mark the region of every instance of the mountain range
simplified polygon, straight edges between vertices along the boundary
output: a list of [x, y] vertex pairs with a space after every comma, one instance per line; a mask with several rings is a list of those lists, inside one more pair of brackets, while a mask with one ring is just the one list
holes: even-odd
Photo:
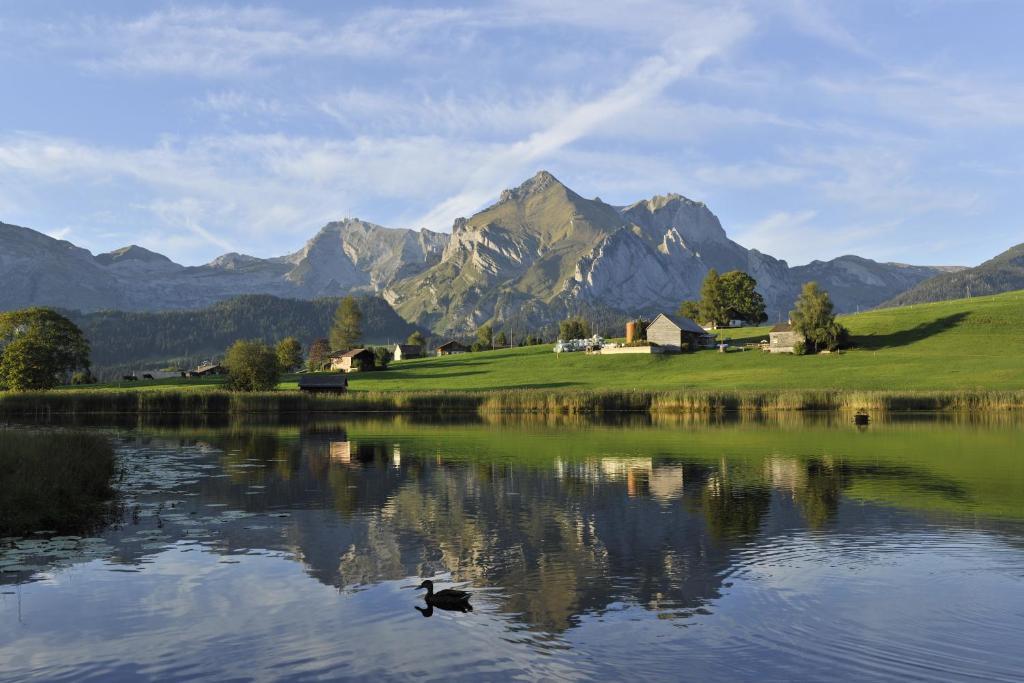
[[976, 267], [942, 274], [925, 281], [893, 298], [885, 305], [898, 306], [993, 294], [1024, 289], [1024, 244], [1019, 244]]
[[230, 252], [202, 266], [182, 266], [161, 255], [134, 245], [99, 255], [30, 229], [0, 223], [0, 310], [43, 304], [86, 312], [100, 310], [148, 311], [201, 308], [241, 294], [264, 294], [305, 300], [354, 292], [382, 295], [405, 320], [441, 334], [466, 332], [487, 321], [533, 326], [548, 325], [570, 313], [597, 312], [632, 315], [674, 310], [683, 299], [696, 298], [707, 270], [745, 270], [757, 280], [771, 319], [786, 316], [804, 281], [815, 280], [830, 292], [839, 312], [878, 306], [932, 277], [958, 269], [877, 262], [851, 255], [796, 267], [730, 240], [716, 216], [703, 204], [672, 193], [620, 207], [580, 196], [543, 170], [519, 186], [503, 192], [497, 202], [470, 217], [455, 220], [451, 233], [388, 228], [352, 217], [327, 224], [296, 253], [269, 259]]

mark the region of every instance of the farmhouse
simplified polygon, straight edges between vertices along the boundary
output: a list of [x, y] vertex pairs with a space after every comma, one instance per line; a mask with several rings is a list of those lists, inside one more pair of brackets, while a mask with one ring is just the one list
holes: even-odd
[[681, 316], [669, 316], [662, 313], [655, 318], [647, 328], [647, 340], [664, 348], [669, 351], [692, 350], [698, 348], [712, 346], [715, 338], [693, 321]]
[[436, 355], [439, 356], [451, 355], [465, 353], [469, 351], [468, 347], [457, 341], [453, 340], [443, 344], [436, 349]]
[[348, 379], [344, 374], [307, 374], [300, 377], [298, 385], [300, 391], [311, 393], [342, 393], [347, 391]]
[[770, 341], [768, 349], [771, 353], [795, 353], [797, 344], [805, 342], [805, 336], [795, 329], [790, 323], [776, 325], [769, 332]]
[[422, 345], [402, 344], [396, 344], [393, 351], [393, 359], [396, 361], [413, 358], [419, 358], [424, 357], [424, 349]]
[[209, 362], [205, 362], [187, 373], [189, 377], [200, 377], [226, 374], [226, 369], [220, 364]]
[[374, 363], [374, 353], [368, 349], [362, 348], [358, 348], [343, 352], [337, 352], [331, 355], [331, 361], [330, 368], [332, 371], [351, 372], [363, 369], [373, 369]]

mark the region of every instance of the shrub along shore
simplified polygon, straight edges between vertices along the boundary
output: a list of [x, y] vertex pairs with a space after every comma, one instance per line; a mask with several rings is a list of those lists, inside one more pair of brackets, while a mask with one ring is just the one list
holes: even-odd
[[598, 414], [609, 412], [630, 412], [660, 414], [689, 414], [727, 412], [822, 411], [872, 411], [876, 412], [1014, 410], [1024, 409], [1024, 390], [992, 391], [959, 390], [955, 391], [757, 390], [712, 391], [699, 389], [662, 391], [523, 390], [404, 392], [354, 392], [338, 395], [311, 395], [293, 391], [250, 393], [219, 391], [143, 391], [77, 390], [0, 394], [0, 417], [45, 417], [63, 415], [114, 414], [256, 414], [279, 415], [315, 413], [376, 413], [487, 414], [491, 413]]

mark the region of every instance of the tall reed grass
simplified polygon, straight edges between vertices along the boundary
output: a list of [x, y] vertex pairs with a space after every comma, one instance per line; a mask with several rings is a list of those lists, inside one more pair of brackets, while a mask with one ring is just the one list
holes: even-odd
[[663, 414], [798, 411], [991, 411], [1024, 409], [1024, 391], [845, 391], [841, 390], [717, 391], [690, 389], [671, 391], [556, 391], [531, 389], [525, 390], [402, 392], [354, 392], [338, 395], [311, 395], [293, 391], [235, 393], [224, 391], [91, 391], [87, 390], [11, 393], [0, 393], [0, 416], [45, 418], [54, 415], [129, 414], [145, 415], [264, 414], [282, 415], [326, 412], [349, 413], [353, 412], [468, 413], [533, 413], [563, 415], [632, 412]]
[[25, 535], [42, 530], [65, 534], [82, 534], [97, 528], [107, 521], [112, 511], [110, 503], [114, 495], [112, 480], [116, 472], [116, 463], [113, 449], [108, 439], [101, 434], [71, 431], [54, 431], [40, 432], [18, 429], [0, 429], [0, 536]]

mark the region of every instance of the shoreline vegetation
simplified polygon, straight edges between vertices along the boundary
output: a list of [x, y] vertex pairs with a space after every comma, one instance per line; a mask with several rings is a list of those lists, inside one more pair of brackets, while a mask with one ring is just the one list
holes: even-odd
[[48, 432], [0, 428], [0, 537], [16, 536], [30, 533], [63, 534], [82, 534], [103, 526], [114, 512], [115, 494], [112, 484], [117, 472], [116, 458], [110, 440], [102, 434], [63, 430]]
[[695, 414], [812, 411], [852, 412], [1003, 411], [1024, 409], [1024, 390], [882, 391], [832, 390], [742, 390], [720, 391], [693, 389], [662, 391], [639, 391], [544, 390], [536, 389], [481, 391], [354, 392], [336, 395], [310, 395], [295, 391], [243, 393], [212, 389], [205, 391], [169, 390], [157, 391], [65, 390], [0, 394], [0, 417], [40, 417], [100, 414], [132, 414], [281, 415], [331, 413], [513, 414], [599, 415], [605, 413]]

